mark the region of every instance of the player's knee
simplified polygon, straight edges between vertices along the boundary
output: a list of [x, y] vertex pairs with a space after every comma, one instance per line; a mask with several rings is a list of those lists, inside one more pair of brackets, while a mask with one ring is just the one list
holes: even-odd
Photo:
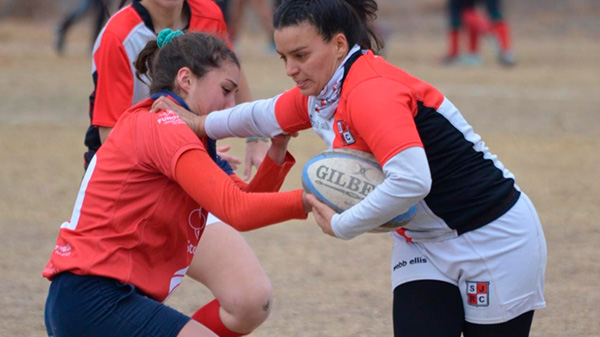
[[256, 287], [255, 291], [246, 297], [246, 304], [240, 314], [244, 316], [248, 322], [250, 322], [257, 327], [267, 319], [271, 311], [273, 299], [272, 288], [270, 282], [267, 282], [260, 287]]
[[259, 285], [253, 286], [251, 290], [240, 292], [229, 300], [221, 303], [223, 309], [232, 315], [237, 322], [240, 330], [251, 331], [261, 325], [270, 315], [273, 299], [272, 288], [270, 282], [266, 281]]

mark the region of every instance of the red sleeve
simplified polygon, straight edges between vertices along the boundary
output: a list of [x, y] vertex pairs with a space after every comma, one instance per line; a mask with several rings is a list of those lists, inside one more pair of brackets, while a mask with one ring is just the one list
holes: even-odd
[[235, 174], [231, 174], [230, 177], [238, 187], [244, 191], [251, 192], [278, 192], [285, 178], [294, 164], [295, 164], [295, 158], [287, 151], [284, 161], [281, 165], [276, 163], [268, 156], [266, 156], [258, 168], [257, 172], [249, 184], [245, 182]]
[[96, 67], [97, 83], [96, 81], [95, 95], [92, 124], [98, 126], [113, 127], [121, 115], [132, 105], [133, 101], [134, 80], [130, 62], [126, 50], [118, 38], [110, 32], [105, 32], [102, 36], [99, 48], [94, 54], [94, 63]]
[[392, 157], [405, 149], [416, 146], [423, 147], [414, 119], [417, 109], [416, 102], [408, 89], [403, 86], [399, 86], [396, 82], [392, 83], [384, 79], [375, 79], [363, 83], [353, 90], [348, 99], [348, 117], [351, 124], [365, 141], [382, 166]]
[[259, 167], [255, 175], [245, 190], [251, 192], [274, 192], [279, 191], [287, 174], [295, 163], [294, 157], [287, 151], [284, 162], [280, 165], [276, 163], [267, 155]]
[[234, 173], [232, 174], [229, 175], [229, 176], [236, 185], [239, 188], [244, 191], [248, 190], [247, 189], [248, 183], [247, 183]]
[[273, 193], [248, 193], [241, 190], [212, 160], [206, 152], [198, 150], [189, 150], [182, 154], [177, 161], [175, 174], [176, 180], [188, 195], [204, 208], [236, 229], [242, 231], [247, 231], [292, 219], [305, 219], [308, 215], [303, 211], [302, 194], [301, 190]]
[[298, 88], [296, 87], [285, 92], [277, 98], [275, 105], [275, 113], [277, 121], [284, 132], [291, 133], [302, 130], [311, 128], [310, 118], [308, 112], [308, 97], [303, 96]]

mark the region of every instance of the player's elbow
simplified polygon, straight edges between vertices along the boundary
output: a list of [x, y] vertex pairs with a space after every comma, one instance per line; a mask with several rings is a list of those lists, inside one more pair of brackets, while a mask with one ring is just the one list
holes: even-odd
[[423, 175], [419, 176], [419, 178], [414, 180], [416, 194], [419, 199], [423, 199], [424, 198], [430, 193], [432, 184], [432, 179], [430, 175], [428, 174], [424, 174]]
[[254, 228], [255, 226], [254, 222], [248, 219], [241, 216], [225, 216], [223, 220], [225, 222], [238, 231], [243, 232], [249, 231], [250, 230]]

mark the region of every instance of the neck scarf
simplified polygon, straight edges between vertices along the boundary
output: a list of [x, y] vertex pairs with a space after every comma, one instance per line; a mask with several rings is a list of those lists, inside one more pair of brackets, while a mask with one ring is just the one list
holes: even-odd
[[335, 72], [332, 77], [322, 91], [317, 96], [309, 96], [308, 105], [310, 116], [318, 116], [321, 118], [328, 120], [333, 116], [339, 102], [341, 92], [342, 82], [345, 77], [345, 65], [349, 58], [351, 58], [356, 52], [361, 52], [359, 46], [355, 45], [349, 52], [345, 59], [344, 59]]

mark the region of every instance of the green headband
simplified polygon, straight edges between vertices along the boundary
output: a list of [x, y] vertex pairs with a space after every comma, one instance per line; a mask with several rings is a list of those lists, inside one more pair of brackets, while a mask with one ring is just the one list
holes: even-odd
[[180, 30], [176, 30], [174, 31], [168, 28], [164, 28], [158, 35], [157, 40], [157, 44], [159, 48], [161, 48], [168, 44], [170, 41], [179, 36], [185, 34]]

